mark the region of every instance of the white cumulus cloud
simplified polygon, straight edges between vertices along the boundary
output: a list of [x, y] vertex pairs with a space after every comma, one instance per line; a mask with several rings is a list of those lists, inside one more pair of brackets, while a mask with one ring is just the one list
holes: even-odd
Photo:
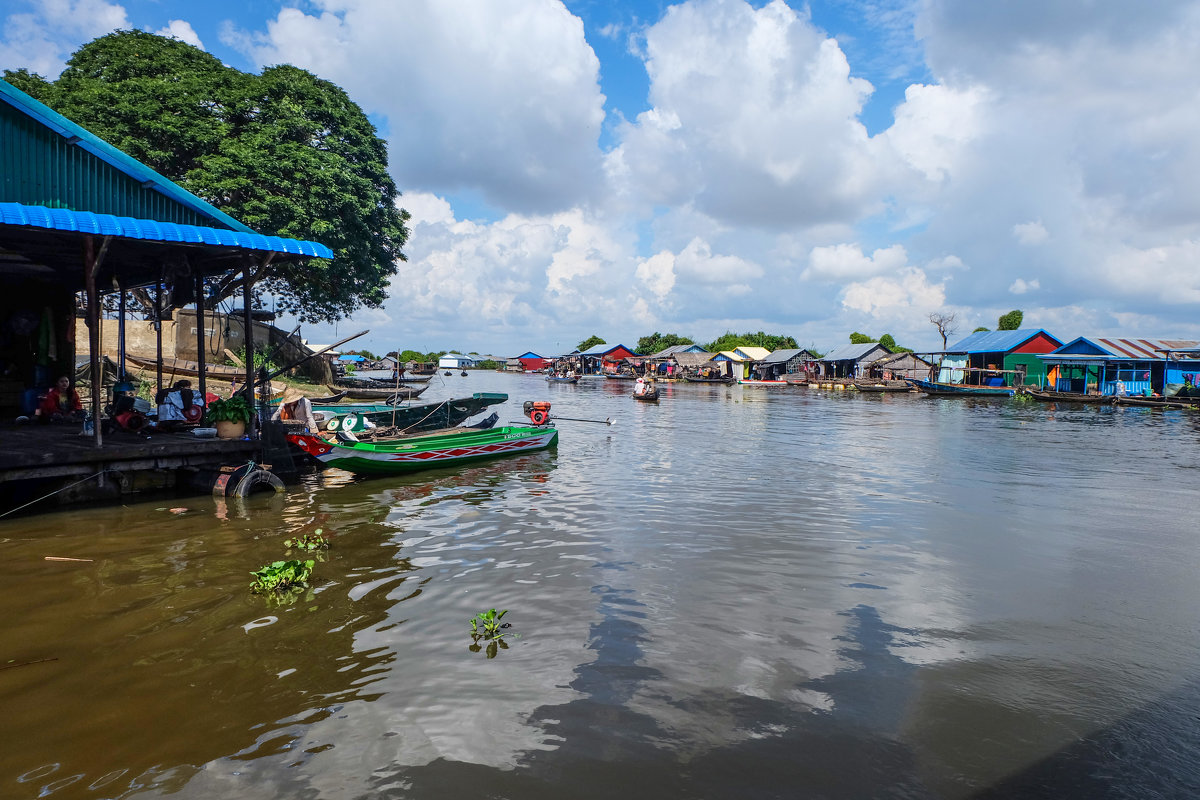
[[170, 20], [167, 26], [157, 31], [157, 35], [178, 39], [194, 46], [200, 49], [204, 49], [204, 45], [190, 23], [184, 20]]
[[525, 212], [549, 212], [585, 202], [596, 193], [602, 173], [597, 143], [604, 115], [597, 57], [585, 40], [582, 22], [556, 0], [503, 4], [484, 0], [316, 0], [314, 13], [284, 7], [259, 36], [231, 29], [222, 38], [244, 49], [258, 64], [293, 63], [341, 85], [364, 107], [387, 117], [394, 171], [404, 188], [442, 193], [476, 190], [495, 208]]

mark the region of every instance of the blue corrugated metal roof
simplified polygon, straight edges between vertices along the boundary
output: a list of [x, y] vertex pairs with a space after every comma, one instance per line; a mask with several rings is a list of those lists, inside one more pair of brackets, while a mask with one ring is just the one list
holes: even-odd
[[578, 355], [585, 355], [589, 356], [600, 355], [604, 355], [618, 348], [623, 348], [635, 355], [638, 355], [635, 350], [621, 344], [612, 345], [604, 344], [599, 344], [578, 353]]
[[1039, 334], [1044, 334], [1058, 342], [1056, 337], [1042, 329], [1021, 329], [1004, 331], [981, 331], [971, 334], [948, 348], [945, 352], [950, 353], [968, 353], [1007, 352], [1025, 343]]
[[145, 240], [240, 247], [245, 249], [333, 259], [333, 251], [323, 244], [245, 232], [108, 215], [10, 203], [0, 203], [0, 224], [24, 226]]
[[4, 81], [0, 79], [0, 101], [6, 102], [45, 127], [59, 134], [70, 142], [127, 175], [134, 180], [165, 195], [180, 204], [236, 231], [254, 233], [250, 228], [209, 203], [191, 193], [97, 136]]

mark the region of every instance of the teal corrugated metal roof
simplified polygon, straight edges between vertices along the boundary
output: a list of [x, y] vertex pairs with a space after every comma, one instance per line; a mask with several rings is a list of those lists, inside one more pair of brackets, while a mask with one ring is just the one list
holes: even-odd
[[0, 203], [0, 224], [78, 232], [132, 239], [239, 247], [245, 249], [333, 259], [333, 250], [320, 243], [262, 235], [255, 233], [162, 222], [110, 215], [24, 205], [15, 203]]
[[250, 228], [209, 203], [185, 190], [158, 173], [5, 81], [0, 80], [0, 100], [64, 139], [70, 144], [83, 150], [139, 183], [145, 189], [153, 189], [179, 204], [211, 220], [215, 224], [245, 233], [254, 233]]

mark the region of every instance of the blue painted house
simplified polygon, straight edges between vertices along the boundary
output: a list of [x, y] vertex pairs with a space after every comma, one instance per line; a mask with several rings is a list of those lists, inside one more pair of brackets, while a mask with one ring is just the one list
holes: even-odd
[[1041, 357], [1047, 368], [1047, 385], [1054, 390], [1082, 393], [1149, 395], [1176, 395], [1182, 388], [1195, 386], [1200, 373], [1200, 343], [1193, 340], [1180, 340], [1080, 337]]

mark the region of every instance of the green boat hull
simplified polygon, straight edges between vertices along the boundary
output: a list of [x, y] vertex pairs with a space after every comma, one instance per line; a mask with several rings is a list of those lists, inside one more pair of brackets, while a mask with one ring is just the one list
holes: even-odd
[[331, 442], [309, 434], [290, 434], [287, 439], [327, 467], [334, 467], [362, 475], [395, 475], [454, 466], [545, 449], [556, 444], [558, 432], [554, 427], [505, 427], [423, 436], [416, 436], [370, 443]]

